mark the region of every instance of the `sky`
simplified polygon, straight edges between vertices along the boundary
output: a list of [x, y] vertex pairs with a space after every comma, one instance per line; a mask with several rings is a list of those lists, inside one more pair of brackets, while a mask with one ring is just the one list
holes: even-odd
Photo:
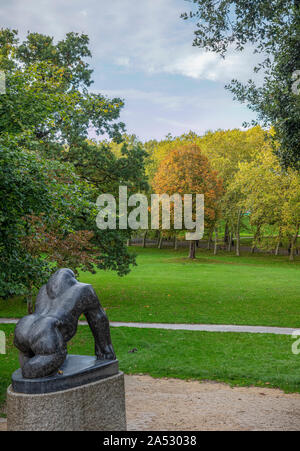
[[120, 119], [125, 122], [128, 133], [137, 135], [141, 140], [162, 139], [170, 132], [175, 137], [191, 130], [199, 134], [209, 130], [236, 128], [242, 128], [243, 121], [250, 121], [256, 117], [246, 106], [234, 101], [232, 94], [223, 88], [233, 77], [246, 82], [252, 75], [252, 69], [255, 64], [254, 56], [248, 47], [243, 54], [230, 51], [226, 59], [192, 46], [195, 23], [180, 19], [180, 13], [190, 10], [191, 4], [184, 0], [0, 0], [0, 27], [18, 29], [21, 39], [26, 36], [27, 31], [43, 33], [54, 37], [55, 41], [63, 38], [66, 33], [71, 31], [88, 34], [93, 58], [89, 61], [94, 70], [91, 91], [99, 92], [111, 97], [120, 97], [125, 100], [125, 106]]

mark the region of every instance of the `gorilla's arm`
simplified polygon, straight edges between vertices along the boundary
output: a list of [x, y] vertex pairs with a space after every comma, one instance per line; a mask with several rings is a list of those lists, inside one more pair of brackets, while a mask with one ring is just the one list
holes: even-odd
[[98, 297], [91, 286], [89, 295], [92, 299], [92, 306], [83, 313], [86, 317], [90, 328], [93, 334], [95, 342], [95, 353], [98, 359], [104, 359], [113, 360], [116, 358], [113, 347], [111, 341], [109, 322], [105, 312], [101, 306]]

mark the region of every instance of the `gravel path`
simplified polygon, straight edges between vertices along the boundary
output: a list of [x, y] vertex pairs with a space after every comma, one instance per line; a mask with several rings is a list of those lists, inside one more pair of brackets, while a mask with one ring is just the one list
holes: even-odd
[[[270, 334], [291, 335], [297, 329], [291, 328], [274, 327], [260, 326], [251, 326], [229, 325], [216, 325], [194, 324], [176, 324], [154, 323], [146, 323], [124, 322], [110, 322], [110, 327], [122, 327], [145, 328], [179, 330], [201, 331], [216, 332], [262, 333], [266, 334]], [[19, 319], [5, 318], [0, 318], [0, 324], [15, 324]], [[80, 321], [79, 324], [82, 325], [87, 325], [87, 321]]]
[[285, 394], [279, 390], [253, 387], [238, 387], [232, 388], [225, 384], [209, 382], [185, 381], [174, 379], [154, 379], [148, 376], [126, 376], [126, 397], [128, 430], [161, 431], [193, 431], [238, 430], [242, 431], [251, 430], [276, 430], [280, 431], [295, 430], [300, 431], [300, 394]]
[[[300, 431], [300, 394], [285, 394], [279, 390], [253, 387], [231, 387], [225, 384], [209, 382], [187, 381], [175, 379], [154, 379], [148, 376], [125, 376], [127, 421], [129, 431], [213, 431], [220, 430], [253, 431], [257, 430]], [[0, 419], [0, 431], [6, 431], [6, 424], [5, 420]]]
[[126, 327], [149, 328], [177, 330], [203, 331], [214, 332], [237, 332], [256, 333], [279, 334], [286, 335], [290, 335], [296, 330], [291, 328], [270, 327], [258, 326], [250, 326], [228, 325], [216, 325], [194, 324], [175, 324], [153, 323], [134, 323], [116, 322], [112, 322], [109, 324], [113, 327]]

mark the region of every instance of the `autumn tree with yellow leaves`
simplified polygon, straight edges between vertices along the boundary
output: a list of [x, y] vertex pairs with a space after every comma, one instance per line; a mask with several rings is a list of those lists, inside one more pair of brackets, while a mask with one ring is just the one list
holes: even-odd
[[[223, 191], [223, 186], [222, 181], [216, 172], [212, 169], [207, 157], [201, 151], [200, 147], [194, 144], [187, 144], [184, 146], [176, 147], [172, 149], [161, 163], [155, 176], [153, 182], [153, 189], [156, 193], [161, 194], [165, 193], [171, 195], [177, 193], [182, 196], [185, 194], [204, 194], [205, 204], [205, 227], [210, 227], [217, 222], [220, 212], [220, 201]], [[190, 249], [189, 258], [195, 258], [196, 242], [190, 240]]]
[[267, 145], [265, 146], [252, 162], [246, 163], [241, 163], [238, 171], [228, 188], [228, 192], [240, 192], [240, 197], [238, 203], [240, 209], [249, 212], [250, 223], [256, 231], [254, 239], [254, 245], [261, 248], [270, 250], [274, 249], [277, 255], [280, 244], [284, 241], [289, 243], [290, 260], [293, 260], [299, 231], [300, 221], [300, 173], [290, 168], [283, 169], [278, 159]]

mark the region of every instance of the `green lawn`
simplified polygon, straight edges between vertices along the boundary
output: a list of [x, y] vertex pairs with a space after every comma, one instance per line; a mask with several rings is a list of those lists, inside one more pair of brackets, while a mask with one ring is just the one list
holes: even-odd
[[[212, 380], [225, 382], [235, 385], [253, 385], [271, 387], [278, 387], [288, 392], [300, 392], [300, 356], [295, 356], [291, 351], [292, 337], [263, 334], [220, 333], [177, 331], [125, 328], [112, 328], [112, 339], [120, 364], [120, 368], [127, 374], [148, 374], [154, 377], [168, 377], [185, 379]], [[18, 367], [17, 351], [12, 344], [14, 325], [0, 325], [0, 329], [6, 333], [7, 341], [7, 355], [0, 355], [0, 405], [4, 403], [6, 390], [10, 382], [11, 373]], [[88, 326], [80, 326], [76, 337], [69, 343], [69, 353], [73, 353], [93, 355], [93, 340]], [[138, 352], [132, 353], [127, 352], [136, 347]]]
[[[289, 262], [288, 257], [257, 254], [253, 255], [247, 254], [240, 257], [223, 252], [215, 257], [208, 251], [198, 249], [196, 262], [186, 259], [187, 249], [176, 251], [169, 249], [144, 249], [137, 247], [131, 250], [138, 253], [138, 266], [133, 268], [129, 275], [121, 278], [112, 272], [99, 271], [94, 275], [82, 272], [80, 280], [93, 285], [102, 303], [106, 307], [110, 321], [131, 321], [154, 322], [236, 324], [300, 327], [300, 260], [297, 256], [296, 262]], [[20, 300], [0, 301], [0, 317], [20, 317], [26, 313], [26, 305]]]

